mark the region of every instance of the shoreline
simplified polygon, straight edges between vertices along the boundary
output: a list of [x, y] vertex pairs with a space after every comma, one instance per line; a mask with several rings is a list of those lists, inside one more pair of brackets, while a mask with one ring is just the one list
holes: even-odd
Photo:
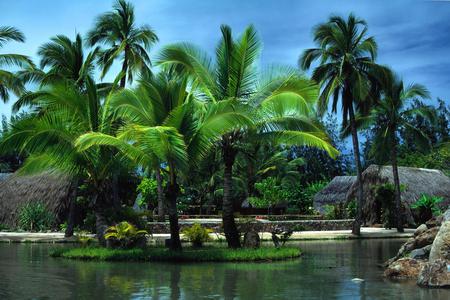
[[[340, 240], [363, 239], [384, 239], [409, 238], [413, 236], [415, 229], [405, 229], [405, 233], [399, 233], [394, 229], [390, 229], [366, 227], [361, 227], [361, 236], [356, 236], [351, 234], [351, 230], [312, 231], [304, 231], [294, 232], [289, 240], [290, 241], [305, 241], [328, 240]], [[30, 232], [0, 232], [0, 243], [48, 243], [52, 244], [57, 243], [77, 243], [77, 237], [65, 238], [63, 232], [54, 232], [44, 233], [40, 232], [36, 233]], [[164, 240], [170, 237], [170, 234], [153, 234], [150, 244], [153, 243], [164, 243]], [[225, 241], [224, 235], [213, 233], [210, 235], [213, 241], [218, 242]], [[267, 232], [261, 232], [260, 235], [262, 241], [271, 241], [271, 233]]]

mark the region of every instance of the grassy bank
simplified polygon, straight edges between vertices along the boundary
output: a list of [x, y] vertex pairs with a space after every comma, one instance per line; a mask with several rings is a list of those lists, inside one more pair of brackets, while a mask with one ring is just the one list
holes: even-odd
[[51, 256], [72, 259], [88, 260], [107, 261], [173, 261], [198, 262], [207, 261], [228, 262], [251, 261], [268, 261], [289, 259], [301, 256], [301, 251], [299, 248], [287, 247], [276, 249], [278, 248], [240, 249], [235, 250], [224, 248], [208, 247], [199, 249], [187, 248], [180, 252], [175, 252], [164, 248], [152, 247], [141, 249], [131, 249], [127, 250], [90, 247], [85, 248], [63, 248], [52, 251]]

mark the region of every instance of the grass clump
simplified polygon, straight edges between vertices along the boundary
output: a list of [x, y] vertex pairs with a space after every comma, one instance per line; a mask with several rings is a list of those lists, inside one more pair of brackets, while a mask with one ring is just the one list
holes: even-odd
[[72, 259], [88, 260], [107, 261], [161, 261], [194, 262], [219, 262], [262, 261], [284, 260], [299, 257], [301, 254], [301, 249], [292, 247], [247, 249], [234, 249], [211, 247], [198, 249], [192, 248], [187, 248], [180, 252], [174, 251], [164, 248], [154, 247], [127, 249], [114, 249], [94, 247], [87, 247], [85, 248], [60, 248], [53, 251], [50, 256]]

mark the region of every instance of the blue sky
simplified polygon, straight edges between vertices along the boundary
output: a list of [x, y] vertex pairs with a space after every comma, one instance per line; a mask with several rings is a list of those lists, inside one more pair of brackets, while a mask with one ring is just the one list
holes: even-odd
[[[346, 15], [351, 12], [367, 20], [370, 34], [375, 36], [379, 46], [378, 62], [390, 65], [408, 82], [423, 83], [431, 91], [433, 99], [440, 97], [450, 104], [450, 1], [402, 1], [398, 0], [382, 1], [343, 1], [329, 0], [325, 1], [255, 0], [226, 0], [221, 1], [195, 0], [132, 0], [135, 6], [137, 22], [152, 26], [160, 38], [159, 44], [150, 52], [154, 56], [161, 45], [183, 41], [190, 41], [212, 53], [219, 37], [219, 25], [228, 23], [235, 32], [240, 32], [249, 24], [255, 24], [264, 42], [264, 49], [261, 60], [262, 66], [272, 64], [283, 64], [296, 65], [299, 54], [305, 49], [313, 46], [311, 30], [314, 25], [324, 21], [332, 14]], [[56, 34], [64, 34], [74, 38], [76, 33], [84, 34], [91, 28], [95, 16], [110, 9], [113, 1], [105, 0], [83, 0], [71, 1], [49, 0], [30, 1], [24, 0], [0, 0], [0, 10], [2, 14], [1, 25], [15, 26], [25, 33], [27, 40], [25, 44], [12, 43], [0, 50], [2, 53], [11, 52], [29, 55], [37, 61], [36, 53], [39, 46]], [[7, 104], [0, 103], [0, 114], [9, 115], [11, 103]]]

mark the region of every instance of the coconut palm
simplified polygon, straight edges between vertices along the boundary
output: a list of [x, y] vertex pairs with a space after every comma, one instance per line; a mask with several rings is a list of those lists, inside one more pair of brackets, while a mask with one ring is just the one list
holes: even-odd
[[[86, 55], [84, 51], [83, 40], [78, 33], [73, 41], [68, 37], [64, 35], [58, 35], [51, 38], [51, 41], [46, 43], [39, 47], [38, 54], [40, 57], [40, 68], [30, 67], [24, 69], [18, 72], [18, 76], [25, 82], [31, 82], [39, 84], [41, 88], [46, 85], [51, 85], [58, 82], [69, 81], [82, 90], [86, 90], [86, 82], [89, 77], [92, 77], [95, 66], [95, 60], [98, 50], [97, 48], [90, 52]], [[13, 111], [17, 112], [23, 107], [32, 103], [34, 98], [40, 95], [39, 91], [27, 91], [22, 94], [13, 106]], [[110, 84], [100, 84], [96, 87], [101, 88], [110, 87]]]
[[[58, 174], [63, 173], [68, 175], [75, 181], [85, 181], [89, 188], [89, 192], [96, 216], [96, 230], [99, 240], [103, 240], [103, 233], [106, 228], [105, 209], [108, 205], [110, 174], [120, 166], [118, 158], [111, 155], [111, 152], [104, 149], [94, 148], [84, 152], [78, 152], [75, 146], [75, 142], [78, 137], [88, 132], [100, 132], [111, 133], [114, 129], [112, 116], [108, 112], [108, 101], [99, 96], [96, 85], [90, 77], [86, 77], [86, 90], [82, 91], [74, 82], [64, 81], [45, 86], [37, 92], [31, 103], [31, 111], [30, 116], [14, 124], [11, 130], [2, 140], [0, 150], [13, 150], [28, 155], [27, 159], [19, 170], [21, 174], [45, 172]], [[71, 235], [73, 231], [73, 226], [66, 231], [66, 235]]]
[[416, 108], [407, 108], [408, 103], [414, 99], [425, 99], [430, 98], [430, 94], [425, 87], [419, 84], [412, 84], [406, 87], [402, 80], [394, 75], [386, 77], [383, 83], [383, 97], [372, 112], [372, 120], [376, 122], [376, 131], [372, 145], [371, 152], [371, 156], [377, 156], [378, 160], [382, 161], [389, 160], [392, 166], [393, 176], [395, 191], [394, 189], [397, 220], [397, 230], [403, 233], [403, 222], [402, 215], [400, 183], [398, 172], [397, 154], [398, 138], [398, 134], [400, 130], [405, 130], [411, 133], [415, 137], [414, 141], [422, 148], [429, 146], [429, 140], [426, 134], [408, 122], [410, 117], [419, 115], [431, 121], [434, 119], [433, 114], [433, 108], [428, 106], [424, 106]]
[[146, 74], [150, 72], [151, 61], [147, 52], [158, 39], [157, 35], [149, 26], [145, 25], [138, 27], [135, 23], [134, 7], [131, 3], [124, 0], [118, 0], [113, 7], [113, 11], [105, 13], [97, 17], [94, 27], [87, 35], [87, 41], [91, 46], [98, 45], [106, 45], [110, 47], [101, 51], [99, 58], [99, 62], [102, 68], [102, 72], [101, 77], [103, 78], [108, 71], [115, 60], [120, 58], [122, 62], [120, 87], [125, 87], [126, 81], [132, 82], [135, 74]]
[[[240, 104], [236, 109], [240, 109], [241, 113], [252, 117], [252, 129], [259, 134], [261, 139], [267, 138], [275, 140], [279, 143], [296, 144], [305, 144], [326, 149], [333, 153], [333, 148], [326, 142], [326, 138], [322, 131], [308, 117], [317, 98], [317, 88], [315, 84], [305, 78], [296, 71], [289, 68], [272, 68], [265, 74], [260, 74], [255, 65], [261, 51], [261, 42], [254, 27], [250, 25], [239, 38], [233, 39], [231, 28], [227, 26], [221, 26], [222, 37], [216, 49], [216, 59], [214, 63], [207, 54], [190, 44], [186, 43], [170, 45], [164, 48], [160, 55], [158, 63], [163, 66], [170, 65], [189, 75], [193, 79], [192, 90], [204, 103], [219, 103], [223, 101], [234, 101]], [[249, 127], [238, 126], [222, 135], [219, 143], [224, 164], [223, 215], [223, 226], [229, 247], [235, 248], [240, 247], [240, 238], [234, 218], [232, 191], [232, 171], [238, 150], [238, 145]]]
[[312, 78], [322, 86], [318, 104], [318, 111], [321, 115], [327, 110], [330, 97], [332, 101], [332, 112], [336, 114], [339, 101], [341, 104], [343, 128], [349, 126], [351, 130], [354, 157], [356, 166], [358, 186], [357, 207], [357, 214], [352, 233], [359, 235], [362, 218], [363, 192], [362, 170], [355, 114], [358, 112], [362, 115], [367, 115], [373, 103], [377, 98], [377, 80], [387, 69], [374, 63], [377, 53], [377, 45], [374, 38], [367, 36], [368, 27], [365, 21], [350, 14], [346, 20], [338, 16], [331, 16], [327, 22], [318, 25], [314, 30], [314, 38], [317, 48], [307, 49], [300, 57], [299, 64], [302, 69], [309, 69], [314, 61], [319, 61], [319, 65], [314, 69]]
[[[17, 95], [18, 95], [24, 90], [24, 86], [22, 81], [12, 72], [3, 69], [4, 66], [9, 67], [13, 66], [22, 68], [26, 67], [33, 66], [33, 64], [29, 57], [23, 55], [17, 54], [0, 54], [0, 98], [3, 102], [7, 102], [9, 99], [9, 93], [10, 91]], [[17, 29], [13, 27], [5, 26], [0, 26], [0, 48], [4, 46], [8, 42], [12, 41], [21, 42], [25, 42], [25, 37], [22, 32]]]
[[81, 150], [89, 149], [93, 146], [106, 145], [112, 146], [118, 149], [138, 165], [148, 168], [152, 168], [162, 162], [167, 163], [169, 176], [166, 192], [166, 198], [169, 208], [169, 217], [171, 238], [170, 249], [175, 250], [181, 250], [177, 209], [177, 199], [180, 192], [179, 181], [182, 176], [188, 177], [190, 168], [198, 164], [212, 146], [214, 141], [228, 128], [237, 123], [236, 119], [245, 120], [246, 118], [233, 112], [234, 107], [230, 101], [206, 107], [196, 101], [186, 90], [186, 78], [168, 78], [162, 74], [160, 79], [155, 81], [142, 80], [139, 86], [133, 91], [125, 90], [117, 94], [111, 104], [119, 115], [127, 122], [119, 134], [115, 136], [98, 133], [86, 134], [79, 138], [77, 144]]

